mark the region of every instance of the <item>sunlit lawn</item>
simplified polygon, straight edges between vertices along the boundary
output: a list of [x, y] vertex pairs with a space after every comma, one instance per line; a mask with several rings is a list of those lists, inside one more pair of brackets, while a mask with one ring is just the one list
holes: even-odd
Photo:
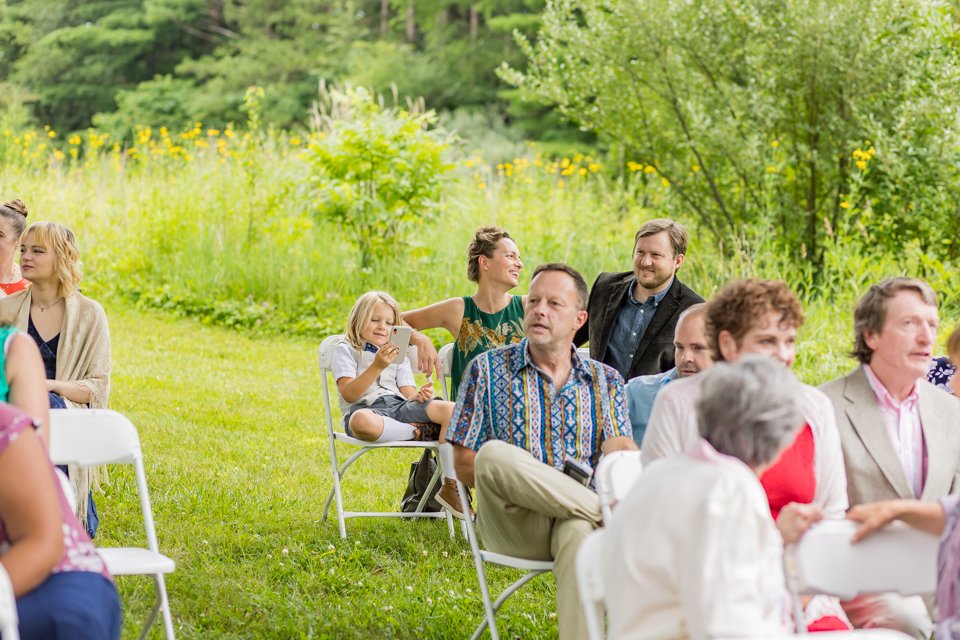
[[[113, 349], [112, 408], [127, 414], [140, 429], [160, 546], [178, 565], [167, 581], [178, 638], [437, 638], [468, 637], [483, 616], [476, 579], [467, 544], [460, 534], [451, 541], [444, 521], [347, 520], [348, 541], [340, 541], [335, 517], [321, 523], [323, 502], [332, 484], [314, 341], [301, 339], [253, 339], [231, 331], [135, 312], [108, 303]], [[356, 508], [389, 509], [398, 506], [412, 452], [375, 452], [352, 469], [362, 472], [345, 483], [346, 500]], [[546, 576], [527, 586], [507, 604], [499, 617], [505, 637], [553, 637], [556, 633], [552, 577]], [[107, 490], [98, 499], [102, 521], [97, 543], [107, 545], [143, 539], [132, 479], [128, 468], [114, 467]], [[119, 580], [124, 613], [124, 637], [133, 637], [153, 602], [152, 580], [127, 576]], [[493, 581], [502, 587], [514, 573], [493, 570]], [[163, 636], [158, 624], [150, 637]]]

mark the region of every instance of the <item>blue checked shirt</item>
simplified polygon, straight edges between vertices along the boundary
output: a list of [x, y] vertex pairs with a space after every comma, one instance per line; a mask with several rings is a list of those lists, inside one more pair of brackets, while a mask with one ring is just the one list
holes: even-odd
[[632, 432], [627, 413], [622, 377], [615, 370], [599, 362], [581, 357], [571, 345], [573, 368], [566, 384], [557, 390], [552, 380], [532, 363], [525, 338], [519, 343], [488, 351], [474, 358], [463, 378], [447, 436], [448, 440], [474, 450], [489, 440], [502, 440], [529, 451], [537, 460], [561, 470], [566, 458], [595, 467], [601, 453], [600, 446], [603, 440], [621, 436], [630, 437]]
[[651, 322], [659, 304], [669, 291], [673, 280], [663, 290], [656, 294], [648, 297], [642, 302], [637, 301], [633, 296], [633, 291], [637, 281], [634, 277], [622, 303], [608, 341], [605, 363], [611, 365], [626, 377], [630, 371], [634, 356]]

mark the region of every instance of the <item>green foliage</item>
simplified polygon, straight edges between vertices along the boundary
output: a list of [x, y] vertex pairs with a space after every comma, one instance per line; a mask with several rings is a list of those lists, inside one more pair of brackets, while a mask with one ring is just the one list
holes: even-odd
[[318, 134], [309, 146], [310, 183], [315, 192], [316, 211], [324, 218], [336, 222], [347, 230], [360, 253], [362, 268], [370, 267], [376, 257], [397, 256], [415, 226], [436, 221], [440, 211], [441, 177], [453, 167], [443, 159], [449, 144], [442, 130], [429, 128], [436, 123], [435, 113], [416, 106], [408, 110], [397, 107], [386, 108], [367, 91], [349, 88], [322, 90], [316, 122]]
[[438, 110], [490, 108], [539, 134], [564, 125], [545, 117], [544, 108], [519, 108], [513, 94], [505, 93], [494, 71], [503, 60], [521, 66], [524, 60], [510, 33], [516, 29], [531, 35], [536, 29], [544, 0], [449, 0], [442, 2], [399, 0], [117, 0], [90, 3], [79, 0], [52, 4], [44, 0], [0, 0], [0, 87], [0, 110], [28, 102], [36, 122], [64, 131], [80, 131], [92, 123], [117, 139], [127, 139], [135, 125], [181, 127], [199, 121], [219, 128], [242, 120], [241, 104], [248, 85], [262, 86], [266, 93], [262, 109], [263, 121], [279, 128], [304, 126], [321, 81], [367, 86], [380, 93], [395, 88], [402, 98], [422, 97]]
[[78, 0], [52, 4], [43, 0], [25, 0], [0, 13], [0, 43], [5, 40], [13, 45], [6, 66], [0, 60], [0, 81], [6, 77], [38, 96], [35, 106], [37, 119], [45, 123], [55, 123], [58, 128], [76, 130], [88, 126], [94, 113], [114, 110], [114, 96], [118, 90], [130, 89], [138, 82], [168, 71], [183, 57], [199, 54], [205, 46], [182, 24], [203, 23], [203, 7], [195, 0], [117, 0], [110, 2], [82, 2]]
[[[558, 105], [568, 117], [624, 147], [625, 156], [651, 169], [664, 186], [662, 204], [665, 213], [693, 216], [716, 241], [753, 243], [773, 232], [794, 259], [808, 259], [821, 266], [829, 236], [866, 226], [865, 245], [891, 252], [911, 238], [941, 258], [949, 253], [938, 238], [955, 234], [960, 187], [955, 171], [960, 155], [954, 100], [960, 82], [956, 41], [950, 14], [938, 2], [886, 0], [864, 4], [855, 0], [712, 0], [694, 5], [678, 0], [555, 0], [548, 5], [536, 42], [520, 40], [531, 63], [527, 74], [507, 68], [501, 73], [513, 83]], [[873, 148], [869, 158], [853, 156]]]

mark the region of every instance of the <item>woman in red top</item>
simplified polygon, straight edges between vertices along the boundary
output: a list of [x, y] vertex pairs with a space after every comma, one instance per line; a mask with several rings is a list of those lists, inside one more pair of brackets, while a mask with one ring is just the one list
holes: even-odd
[[0, 204], [0, 290], [6, 295], [25, 289], [29, 283], [22, 276], [19, 267], [14, 260], [14, 255], [19, 244], [19, 240], [25, 228], [28, 210], [25, 204], [19, 199], [14, 200]]

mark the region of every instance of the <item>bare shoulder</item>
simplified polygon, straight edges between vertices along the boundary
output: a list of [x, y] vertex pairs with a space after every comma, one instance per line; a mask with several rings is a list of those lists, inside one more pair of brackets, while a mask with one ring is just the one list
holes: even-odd
[[463, 298], [457, 297], [440, 301], [427, 306], [405, 312], [402, 315], [403, 320], [417, 330], [423, 330], [435, 328], [444, 328], [455, 335], [458, 330], [463, 318], [465, 306]]

